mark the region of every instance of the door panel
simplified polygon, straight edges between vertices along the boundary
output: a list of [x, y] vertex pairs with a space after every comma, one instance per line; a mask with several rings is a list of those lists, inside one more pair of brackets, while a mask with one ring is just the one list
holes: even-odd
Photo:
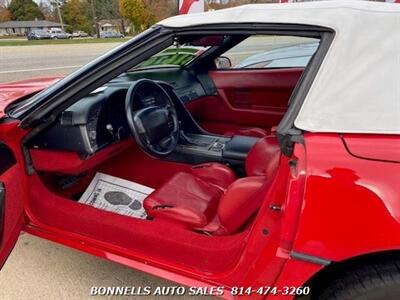
[[188, 108], [196, 120], [206, 129], [212, 132], [219, 133], [223, 133], [222, 131], [233, 131], [241, 128], [258, 127], [265, 129], [278, 125], [287, 108], [289, 99], [298, 80], [303, 72], [303, 68], [288, 68], [286, 69], [227, 70], [210, 71], [209, 75], [216, 87], [218, 92], [218, 96], [204, 97], [192, 102], [188, 104]]
[[23, 198], [24, 192], [21, 185], [22, 181], [22, 173], [12, 151], [8, 146], [1, 142], [0, 143], [0, 270], [14, 246], [19, 236], [23, 223]]
[[208, 73], [214, 82], [220, 95], [226, 102], [229, 108], [239, 110], [251, 110], [262, 111], [267, 114], [271, 111], [285, 112], [289, 98], [303, 70], [304, 69], [268, 69], [246, 70], [241, 70], [213, 71]]

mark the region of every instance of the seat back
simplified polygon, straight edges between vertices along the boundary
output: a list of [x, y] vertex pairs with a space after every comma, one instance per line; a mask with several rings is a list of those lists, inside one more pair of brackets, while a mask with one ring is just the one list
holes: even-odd
[[263, 138], [259, 139], [255, 145], [251, 149], [246, 159], [245, 166], [247, 176], [266, 176], [267, 178], [271, 178], [276, 170], [277, 169], [281, 152], [279, 146], [278, 141], [275, 135], [270, 135]]
[[249, 153], [245, 163], [246, 171], [248, 177], [242, 178], [232, 183], [221, 198], [218, 206], [217, 217], [219, 224], [219, 228], [213, 234], [230, 234], [235, 232], [242, 228], [261, 206], [269, 190], [274, 179], [279, 165], [280, 153], [281, 153], [276, 136], [271, 135], [260, 139], [252, 148]]
[[217, 213], [218, 227], [213, 234], [218, 235], [224, 235], [236, 232], [244, 225], [257, 210], [260, 206], [263, 200], [260, 193], [267, 187], [266, 178], [262, 176], [258, 176], [256, 177], [248, 177], [237, 180], [229, 187], [220, 200]]

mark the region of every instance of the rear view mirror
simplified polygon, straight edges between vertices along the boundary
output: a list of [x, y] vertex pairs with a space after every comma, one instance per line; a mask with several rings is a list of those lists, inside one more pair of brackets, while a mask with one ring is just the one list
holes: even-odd
[[215, 59], [215, 64], [217, 69], [230, 69], [232, 66], [231, 60], [228, 57], [222, 56], [219, 57]]

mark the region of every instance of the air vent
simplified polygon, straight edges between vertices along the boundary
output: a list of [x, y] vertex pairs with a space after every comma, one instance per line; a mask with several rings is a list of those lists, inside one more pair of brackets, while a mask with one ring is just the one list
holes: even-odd
[[62, 113], [61, 121], [61, 125], [65, 126], [69, 126], [73, 125], [73, 112], [71, 111], [66, 111]]
[[190, 100], [190, 98], [186, 95], [182, 96], [180, 98], [182, 102], [186, 102]]
[[192, 91], [192, 93], [191, 91], [189, 95], [191, 100], [196, 99], [198, 98], [198, 94], [196, 92]]

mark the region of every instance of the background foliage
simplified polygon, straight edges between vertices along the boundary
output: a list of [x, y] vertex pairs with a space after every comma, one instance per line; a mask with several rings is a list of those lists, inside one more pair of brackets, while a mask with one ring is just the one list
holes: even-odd
[[67, 29], [68, 31], [72, 31], [81, 30], [86, 32], [89, 34], [94, 34], [93, 21], [93, 17], [91, 12], [90, 5], [87, 1], [75, 0], [71, 0], [67, 2], [62, 6], [62, 13], [65, 24], [68, 24]]
[[12, 20], [36, 20], [34, 19], [43, 20], [44, 16], [39, 7], [36, 3], [31, 0], [12, 0], [9, 5], [8, 8]]
[[[103, 20], [116, 24], [120, 24], [119, 28], [123, 34], [127, 28], [131, 34], [143, 31], [158, 21], [177, 14], [178, 10], [178, 0], [39, 0], [35, 2], [32, 0], [0, 0], [0, 22], [11, 20], [25, 20], [44, 19], [52, 21], [60, 22], [57, 10], [58, 5], [64, 22], [68, 31], [82, 30], [90, 34], [94, 34], [96, 30], [96, 25]], [[279, 0], [230, 0], [224, 4], [217, 4], [218, 1], [206, 0], [206, 9], [218, 9], [251, 3], [265, 3], [276, 2]]]

